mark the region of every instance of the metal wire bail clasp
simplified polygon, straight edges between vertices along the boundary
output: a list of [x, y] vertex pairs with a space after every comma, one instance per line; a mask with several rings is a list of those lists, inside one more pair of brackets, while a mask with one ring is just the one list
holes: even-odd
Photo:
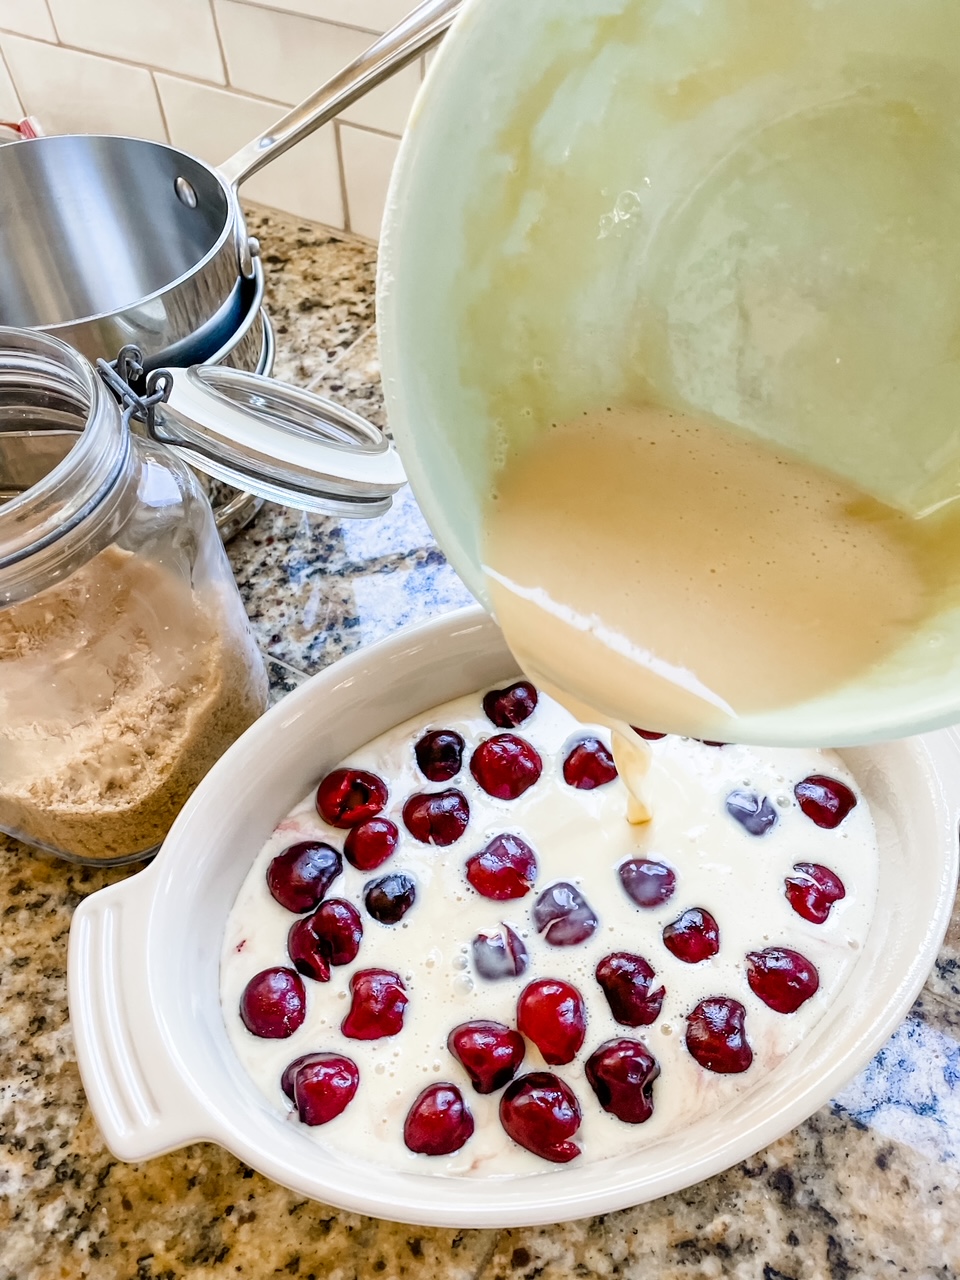
[[141, 350], [132, 344], [122, 347], [114, 362], [97, 359], [98, 373], [123, 406], [123, 427], [129, 427], [132, 418], [143, 424], [149, 437], [159, 441], [163, 438], [156, 433], [155, 406], [168, 400], [172, 386], [172, 374], [161, 368], [145, 375]]

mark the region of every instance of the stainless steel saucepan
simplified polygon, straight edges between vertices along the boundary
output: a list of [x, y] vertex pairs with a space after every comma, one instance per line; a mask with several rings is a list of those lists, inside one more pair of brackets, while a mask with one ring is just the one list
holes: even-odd
[[72, 135], [35, 138], [0, 146], [0, 325], [42, 329], [61, 338], [90, 358], [112, 358], [123, 345], [134, 344], [143, 352], [146, 367], [173, 362], [178, 344], [213, 348], [235, 331], [244, 315], [244, 281], [252, 278], [256, 243], [249, 239], [236, 192], [241, 183], [414, 58], [437, 39], [451, 23], [462, 0], [427, 0], [345, 69], [217, 169], [165, 144], [116, 136]]

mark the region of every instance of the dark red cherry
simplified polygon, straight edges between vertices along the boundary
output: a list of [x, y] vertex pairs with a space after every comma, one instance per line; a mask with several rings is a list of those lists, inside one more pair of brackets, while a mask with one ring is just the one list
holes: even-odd
[[779, 819], [776, 809], [767, 797], [743, 790], [735, 790], [726, 797], [726, 811], [751, 835], [761, 837], [774, 827]]
[[359, 913], [353, 905], [341, 899], [327, 899], [310, 918], [312, 928], [330, 965], [339, 966], [349, 964], [356, 958], [363, 932], [362, 920]]
[[289, 847], [271, 860], [266, 875], [269, 890], [274, 899], [289, 911], [300, 914], [313, 910], [321, 901], [330, 885], [342, 870], [342, 858], [338, 851], [328, 844], [317, 842], [300, 842]]
[[612, 754], [602, 741], [595, 737], [587, 737], [575, 745], [568, 754], [562, 768], [564, 781], [573, 788], [584, 790], [591, 790], [612, 782], [618, 775]]
[[343, 1112], [355, 1096], [359, 1082], [359, 1069], [352, 1060], [342, 1055], [331, 1053], [315, 1053], [298, 1060], [299, 1066], [292, 1074], [293, 1098], [301, 1122], [312, 1127], [327, 1123]]
[[314, 931], [312, 915], [295, 921], [288, 932], [287, 947], [289, 958], [298, 972], [318, 982], [327, 982], [330, 976], [330, 965], [318, 936]]
[[507, 800], [515, 800], [537, 782], [542, 772], [542, 759], [531, 744], [513, 734], [503, 733], [489, 738], [474, 751], [470, 763], [470, 770], [478, 785], [488, 794], [496, 798]]
[[244, 1024], [251, 1033], [262, 1038], [288, 1038], [300, 1027], [304, 1020], [306, 1009], [306, 994], [303, 980], [295, 970], [284, 967], [273, 967], [260, 972], [247, 983], [240, 1001], [240, 1013]]
[[537, 872], [537, 860], [534, 852], [526, 842], [519, 837], [509, 833], [503, 833], [493, 838], [484, 849], [467, 860], [466, 871], [468, 881], [479, 894], [492, 900], [501, 901], [523, 897], [532, 888]]
[[517, 1024], [520, 1032], [535, 1044], [546, 1062], [553, 1066], [571, 1062], [583, 1044], [586, 1026], [586, 1010], [581, 994], [573, 985], [558, 979], [540, 979], [528, 984], [519, 997], [517, 1008]]
[[357, 955], [362, 934], [362, 922], [356, 909], [348, 902], [338, 899], [331, 899], [323, 902], [316, 912], [295, 922], [288, 933], [287, 949], [291, 960], [299, 972], [317, 981], [326, 982], [329, 978], [331, 965], [337, 966], [351, 963]]
[[799, 952], [787, 948], [769, 947], [760, 951], [748, 953], [746, 957], [748, 982], [752, 991], [769, 1007], [782, 1014], [791, 1014], [815, 994], [819, 987], [819, 976], [816, 967]]
[[710, 748], [722, 748], [730, 744], [721, 741], [700, 739], [699, 739], [693, 739]]
[[451, 730], [433, 730], [423, 735], [415, 745], [415, 755], [419, 769], [429, 781], [437, 783], [448, 781], [460, 773], [465, 743], [461, 735]]
[[645, 739], [651, 741], [660, 740], [666, 737], [666, 734], [647, 730], [636, 726], [630, 726], [636, 734]]
[[794, 794], [804, 814], [820, 828], [835, 829], [857, 804], [857, 798], [851, 789], [839, 780], [823, 775], [811, 775], [797, 784], [794, 789]]
[[524, 974], [529, 962], [528, 953], [521, 938], [507, 924], [502, 924], [496, 933], [489, 934], [481, 933], [475, 936], [471, 944], [473, 961], [478, 974], [489, 981], [515, 977]]
[[617, 868], [622, 886], [627, 894], [636, 905], [645, 908], [653, 908], [662, 905], [672, 897], [676, 888], [676, 875], [672, 868], [661, 862], [649, 859], [628, 859]]
[[581, 1124], [581, 1109], [575, 1094], [566, 1083], [552, 1073], [539, 1071], [521, 1076], [509, 1084], [501, 1097], [499, 1112], [502, 1126], [512, 1140], [541, 1158], [556, 1163], [568, 1163], [581, 1154], [580, 1148], [571, 1140]]
[[550, 946], [568, 946], [577, 945], [592, 936], [598, 926], [598, 919], [592, 908], [577, 888], [568, 882], [557, 882], [546, 889], [539, 895], [533, 907], [532, 914], [535, 927]]
[[628, 1039], [614, 1039], [603, 1044], [589, 1057], [585, 1065], [586, 1077], [602, 1108], [625, 1123], [638, 1124], [648, 1121], [654, 1110], [653, 1085], [661, 1071], [655, 1058], [641, 1042]]
[[794, 875], [785, 878], [785, 895], [794, 911], [809, 922], [823, 924], [829, 916], [833, 903], [845, 897], [845, 887], [838, 875], [823, 865], [803, 862], [794, 864]]
[[282, 1090], [291, 1102], [295, 1102], [294, 1087], [294, 1082], [297, 1071], [303, 1066], [309, 1063], [326, 1059], [327, 1054], [318, 1052], [303, 1055], [293, 1060], [283, 1071], [280, 1082]]
[[704, 1069], [721, 1074], [734, 1074], [746, 1071], [752, 1063], [753, 1053], [745, 1033], [745, 1010], [743, 1005], [734, 999], [722, 996], [711, 996], [701, 1001], [687, 1017], [686, 1046], [694, 1060]]
[[525, 1046], [522, 1035], [497, 1021], [476, 1020], [456, 1026], [448, 1035], [447, 1048], [466, 1071], [476, 1092], [483, 1094], [493, 1093], [513, 1079], [524, 1058]]
[[695, 964], [716, 955], [719, 949], [719, 928], [715, 919], [709, 912], [701, 908], [691, 908], [684, 912], [674, 921], [664, 927], [662, 934], [664, 944], [673, 955], [686, 963]]
[[461, 1091], [453, 1084], [444, 1082], [430, 1085], [420, 1093], [408, 1112], [403, 1131], [405, 1145], [413, 1152], [430, 1156], [448, 1155], [459, 1150], [474, 1133], [474, 1120], [464, 1101]]
[[414, 903], [416, 896], [416, 885], [411, 877], [402, 873], [391, 873], [367, 884], [364, 890], [364, 899], [367, 910], [374, 919], [383, 924], [390, 925], [398, 923]]
[[631, 1027], [651, 1025], [659, 1015], [665, 995], [664, 986], [653, 988], [654, 970], [642, 956], [618, 951], [602, 958], [595, 969], [595, 976], [604, 993], [613, 1016], [618, 1023]]
[[408, 1001], [404, 985], [397, 973], [379, 969], [368, 969], [355, 972], [350, 981], [351, 1007], [341, 1025], [341, 1031], [346, 1037], [362, 1040], [371, 1040], [394, 1036], [402, 1030], [405, 1009]]
[[466, 797], [458, 790], [451, 788], [437, 793], [416, 793], [406, 801], [402, 813], [404, 823], [413, 837], [422, 843], [443, 847], [451, 845], [462, 836], [469, 822], [469, 807]]
[[384, 863], [395, 851], [399, 841], [399, 829], [390, 819], [376, 817], [361, 823], [351, 829], [346, 836], [344, 847], [344, 855], [349, 863], [359, 870], [366, 871], [375, 869]]
[[377, 815], [387, 803], [388, 790], [385, 782], [372, 772], [352, 768], [339, 768], [327, 775], [319, 785], [316, 798], [316, 807], [321, 817], [329, 824], [338, 828], [351, 828]]
[[535, 710], [538, 700], [538, 695], [534, 686], [526, 681], [519, 681], [503, 689], [493, 689], [484, 696], [482, 702], [484, 712], [494, 725], [504, 729], [513, 728], [524, 722]]

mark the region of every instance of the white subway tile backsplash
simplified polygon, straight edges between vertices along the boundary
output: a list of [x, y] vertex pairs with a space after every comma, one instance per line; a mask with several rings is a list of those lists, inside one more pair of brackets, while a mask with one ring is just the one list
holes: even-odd
[[107, 59], [20, 37], [1, 34], [0, 45], [25, 112], [36, 116], [47, 133], [82, 132], [122, 133], [165, 142], [166, 133], [150, 71]]
[[303, 14], [312, 17], [378, 32], [384, 32], [399, 22], [415, 6], [416, 0], [255, 0], [261, 5]]
[[348, 125], [339, 125], [339, 130], [348, 208], [349, 230], [372, 240], [378, 240], [389, 180], [399, 147], [399, 140]]
[[[156, 80], [172, 144], [213, 164], [220, 163], [271, 126], [286, 111], [284, 107], [157, 72]], [[243, 185], [242, 194], [246, 198], [342, 229], [344, 222], [340, 177], [333, 124], [329, 124], [294, 147]]]
[[[33, 114], [46, 132], [105, 132], [167, 140], [215, 164], [273, 125], [286, 109], [308, 96], [362, 53], [378, 34], [400, 22], [419, 0], [0, 0], [0, 120]], [[419, 58], [357, 102], [332, 123], [305, 140], [244, 185], [243, 194], [251, 200], [373, 239], [377, 238], [389, 176], [413, 101], [422, 81], [424, 58]]]
[[20, 119], [23, 113], [13, 82], [1, 57], [0, 60], [0, 119], [15, 123]]
[[[307, 96], [361, 53], [372, 40], [366, 33], [233, 0], [215, 0], [217, 17], [227, 62], [229, 84], [241, 91], [292, 104]], [[342, 113], [345, 121], [397, 134], [403, 130], [420, 81], [420, 66], [417, 60]]]
[[[61, 43], [220, 83], [226, 82], [209, 0], [48, 0]], [[8, 1], [0, 0], [0, 13]]]
[[56, 41], [57, 37], [45, 0], [0, 0], [0, 28], [46, 41]]

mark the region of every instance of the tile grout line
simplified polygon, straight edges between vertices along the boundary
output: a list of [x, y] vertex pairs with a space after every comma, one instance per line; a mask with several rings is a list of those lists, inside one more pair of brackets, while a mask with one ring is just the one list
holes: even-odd
[[52, 8], [51, 8], [49, 0], [42, 0], [43, 5], [48, 15], [52, 27], [54, 31], [57, 43], [59, 43], [59, 32]]
[[212, 22], [221, 62], [221, 67], [223, 72], [225, 85], [230, 86], [230, 74], [227, 62], [225, 46], [223, 40], [214, 0], [208, 0], [209, 11], [211, 15]]
[[12, 71], [1, 47], [0, 49], [0, 65], [5, 69], [19, 107], [20, 118], [26, 117], [27, 113], [23, 103], [21, 92], [13, 76]]
[[[132, 69], [142, 70], [148, 73], [160, 73], [183, 79], [189, 82], [206, 87], [229, 91], [234, 88], [225, 81], [221, 83], [212, 80], [199, 78], [186, 73], [148, 63], [140, 62], [114, 54], [73, 45], [59, 40], [55, 41], [43, 40], [36, 37], [27, 36], [0, 26], [0, 35], [9, 36], [50, 49], [58, 49], [105, 61]], [[285, 110], [289, 108], [289, 104], [274, 104], [283, 106]], [[247, 94], [242, 90], [234, 90], [240, 94]], [[250, 94], [245, 96], [256, 97]]]
[[148, 71], [150, 79], [161, 120], [166, 140], [168, 144], [172, 145], [172, 135], [164, 106], [157, 82], [155, 73], [152, 69]]
[[385, 32], [339, 21], [335, 19], [318, 17], [314, 15], [286, 8], [272, 4], [262, 4], [254, 0], [226, 0], [226, 2], [239, 4], [245, 7], [258, 9], [265, 12], [280, 13], [286, 16], [297, 18], [354, 31], [373, 36], [380, 36]]
[[349, 199], [341, 136], [342, 123], [338, 116], [332, 120], [340, 185], [342, 209], [342, 219], [345, 231], [351, 232], [351, 223]]

